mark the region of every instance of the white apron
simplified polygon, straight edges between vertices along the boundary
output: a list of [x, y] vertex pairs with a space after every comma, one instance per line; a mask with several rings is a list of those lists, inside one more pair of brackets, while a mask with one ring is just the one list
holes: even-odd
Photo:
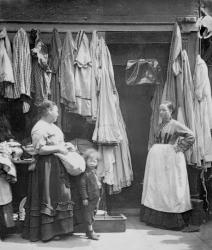
[[143, 188], [142, 199], [141, 203], [145, 206], [161, 212], [180, 213], [187, 211], [191, 209], [190, 194], [186, 165], [184, 154], [181, 152], [176, 153], [174, 150], [173, 145], [167, 144], [155, 144], [150, 150], [147, 157], [146, 165]]

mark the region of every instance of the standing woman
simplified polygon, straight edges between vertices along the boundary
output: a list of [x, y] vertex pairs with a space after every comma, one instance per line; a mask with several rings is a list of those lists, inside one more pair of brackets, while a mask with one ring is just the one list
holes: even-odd
[[148, 153], [144, 178], [142, 198], [141, 220], [152, 226], [168, 229], [174, 229], [178, 230], [183, 228], [185, 226], [185, 222], [183, 218], [184, 212], [191, 210], [190, 193], [185, 158], [183, 153], [191, 147], [195, 140], [193, 132], [185, 126], [172, 118], [173, 106], [171, 102], [166, 101], [160, 105], [160, 116], [162, 120], [155, 137], [155, 143]]
[[56, 238], [58, 239], [60, 235], [71, 233], [73, 232], [73, 205], [71, 199], [71, 195], [69, 179], [67, 172], [66, 172], [62, 163], [58, 157], [53, 154], [56, 153], [60, 153], [66, 155], [68, 152], [64, 142], [64, 136], [60, 128], [55, 125], [58, 115], [58, 109], [55, 103], [49, 101], [45, 101], [39, 106], [41, 119], [36, 123], [31, 132], [33, 146], [36, 151], [37, 155], [35, 168], [30, 175], [27, 199], [25, 207], [26, 211], [26, 216], [24, 224], [23, 237], [32, 241], [39, 241], [37, 240], [47, 241]]

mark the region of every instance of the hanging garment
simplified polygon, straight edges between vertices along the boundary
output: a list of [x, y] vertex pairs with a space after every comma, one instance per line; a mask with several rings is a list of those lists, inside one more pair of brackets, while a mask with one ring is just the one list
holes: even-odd
[[197, 161], [198, 166], [202, 166], [201, 159], [205, 162], [212, 162], [212, 140], [211, 136], [210, 117], [211, 100], [208, 99], [211, 98], [210, 83], [208, 77], [208, 73], [207, 66], [200, 56], [199, 54], [196, 59], [196, 62], [194, 74], [194, 79], [195, 101], [194, 108], [195, 116], [196, 132], [197, 150], [196, 154], [198, 163]]
[[35, 46], [32, 50], [32, 78], [31, 91], [34, 95], [34, 101], [35, 105], [38, 105], [45, 100], [49, 99], [50, 93], [51, 95], [50, 86], [51, 76], [51, 72], [50, 68], [48, 64], [48, 49], [46, 45], [37, 37], [35, 44]]
[[80, 31], [77, 35], [76, 40], [76, 45], [77, 49], [75, 61], [74, 60], [75, 68], [75, 74], [76, 94], [76, 98], [77, 108], [75, 112], [83, 116], [91, 116], [91, 81], [92, 65], [89, 46], [89, 41], [84, 31]]
[[98, 150], [101, 156], [97, 169], [97, 175], [99, 178], [99, 179], [103, 178], [103, 182], [109, 185], [113, 185], [114, 183], [114, 175], [115, 159], [114, 150], [114, 146], [108, 145], [109, 146], [99, 145]]
[[0, 90], [2, 95], [4, 95], [5, 91], [5, 87], [6, 87], [9, 85], [13, 86], [15, 81], [14, 78], [12, 64], [12, 55], [10, 42], [7, 33], [6, 28], [2, 28], [4, 29], [0, 32], [0, 84], [1, 82]]
[[51, 100], [55, 102], [58, 108], [58, 112], [59, 114], [57, 122], [57, 124], [60, 128], [61, 126], [61, 115], [60, 96], [60, 90], [59, 73], [59, 69], [61, 57], [61, 54], [62, 46], [59, 34], [57, 30], [58, 29], [53, 29], [53, 33], [51, 41], [49, 57], [49, 65], [51, 69], [52, 73], [51, 82], [50, 84]]
[[101, 55], [100, 53], [101, 59], [101, 64], [100, 83], [98, 101], [98, 108], [97, 119], [92, 139], [96, 142], [100, 144], [111, 144], [115, 143], [115, 144], [119, 143], [122, 139], [121, 133], [119, 127], [117, 112], [116, 105], [116, 89], [114, 79], [112, 63], [111, 59], [110, 54], [103, 38], [101, 38], [100, 41]]
[[[4, 40], [2, 39], [0, 39], [0, 82], [3, 83], [7, 83], [11, 85], [15, 84], [14, 83], [14, 79], [12, 65], [9, 57], [6, 50]], [[12, 82], [13, 84], [11, 84]]]
[[161, 82], [161, 83], [155, 87], [155, 89], [153, 97], [151, 103], [152, 115], [151, 113], [150, 124], [149, 137], [148, 146], [148, 150], [151, 148], [154, 143], [154, 137], [158, 126], [159, 118], [159, 107], [161, 103], [161, 100], [163, 91], [163, 87], [164, 85], [162, 81]]
[[119, 101], [118, 94], [117, 92], [116, 101], [116, 105], [118, 116], [119, 124], [119, 128], [121, 132], [121, 135], [123, 139], [121, 141], [118, 145], [114, 147], [115, 162], [114, 171], [114, 176], [113, 193], [117, 193], [121, 191], [123, 189], [122, 188], [130, 186], [133, 180], [133, 173], [130, 153], [128, 140], [126, 130], [126, 126], [124, 122], [119, 104]]
[[[167, 77], [163, 91], [162, 102], [166, 100], [171, 101], [173, 104], [175, 109], [177, 106], [176, 87], [182, 88], [182, 76], [181, 59], [182, 45], [182, 41], [181, 34], [179, 26], [176, 23], [174, 26], [171, 43], [169, 57], [167, 73]], [[177, 113], [180, 112], [180, 109], [177, 111], [176, 117], [182, 115], [183, 114]], [[184, 117], [180, 118], [183, 119], [183, 118]]]
[[0, 39], [3, 39], [4, 40], [4, 44], [7, 52], [7, 56], [8, 55], [11, 62], [12, 62], [12, 55], [11, 44], [9, 38], [7, 34], [7, 31], [5, 27], [4, 27], [0, 33]]
[[158, 76], [161, 69], [160, 68], [157, 60], [153, 59], [140, 59], [136, 60], [129, 60], [127, 63], [126, 70], [126, 74], [125, 76], [127, 85], [133, 85], [152, 84], [158, 84], [160, 83], [160, 79], [158, 79]]
[[65, 107], [71, 111], [72, 110], [76, 109], [76, 98], [75, 93], [76, 89], [74, 75], [74, 59], [75, 47], [75, 43], [72, 36], [72, 35], [71, 31], [67, 32], [65, 37], [62, 49], [61, 59], [60, 72], [60, 88], [61, 103], [63, 103]]
[[[15, 81], [15, 85], [11, 88], [11, 86], [7, 86], [9, 87], [5, 90], [5, 97], [13, 99], [20, 98], [22, 94], [30, 98], [31, 78], [31, 59], [29, 43], [28, 37], [25, 31], [21, 27], [16, 34], [13, 40], [13, 68]], [[28, 103], [24, 103], [23, 107], [23, 111], [24, 113], [28, 112], [30, 107]]]
[[[103, 138], [97, 143], [109, 144], [113, 143], [116, 138], [117, 145], [113, 145], [107, 146], [103, 145], [99, 145], [99, 150], [102, 154], [103, 163], [98, 170], [99, 176], [104, 176], [104, 182], [112, 186], [111, 193], [116, 193], [120, 192], [122, 188], [130, 186], [133, 179], [133, 175], [130, 152], [128, 142], [125, 125], [120, 108], [119, 103], [119, 99], [115, 84], [113, 67], [111, 58], [110, 53], [107, 47], [103, 38], [100, 39], [101, 51], [101, 69], [102, 69], [100, 77], [100, 90], [98, 102], [98, 109], [96, 126], [94, 131], [93, 138], [100, 136], [95, 138]], [[98, 124], [101, 126], [98, 132]], [[101, 135], [102, 131], [104, 133]], [[109, 139], [112, 138], [113, 140]]]
[[[185, 123], [183, 124], [186, 125], [195, 135], [196, 131], [195, 124], [194, 103], [194, 87], [193, 80], [191, 74], [190, 65], [187, 53], [184, 49], [182, 52], [182, 61], [183, 81], [183, 92], [177, 93], [178, 97], [180, 94], [183, 98], [183, 103], [182, 110], [184, 118]], [[196, 140], [193, 145], [190, 149], [185, 152], [186, 159], [188, 164], [195, 164], [197, 163], [196, 150]]]
[[91, 82], [91, 107], [92, 119], [94, 122], [97, 118], [97, 98], [99, 86], [99, 52], [100, 54], [99, 47], [99, 39], [96, 31], [93, 31], [92, 35], [92, 39], [90, 45], [90, 51], [92, 63]]
[[119, 144], [115, 145], [109, 145], [107, 146], [103, 145], [99, 145], [98, 150], [101, 155], [101, 160], [98, 165], [97, 174], [99, 178], [103, 178], [103, 182], [107, 184], [112, 186], [110, 193], [112, 194], [121, 192], [122, 188], [130, 186], [133, 180], [133, 173], [131, 159], [126, 131], [124, 122], [121, 113], [120, 108], [117, 106], [119, 110], [119, 121], [120, 129], [122, 133], [123, 139]]

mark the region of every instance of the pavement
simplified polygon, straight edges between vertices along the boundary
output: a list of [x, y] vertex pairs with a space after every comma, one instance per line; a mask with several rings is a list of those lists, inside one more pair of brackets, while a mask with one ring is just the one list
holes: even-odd
[[99, 241], [88, 240], [83, 234], [75, 234], [72, 236], [67, 236], [58, 241], [51, 241], [46, 243], [38, 242], [33, 243], [23, 239], [17, 234], [11, 235], [3, 242], [0, 241], [0, 250], [64, 250], [68, 249], [79, 250], [212, 250], [212, 220], [201, 226], [200, 231], [201, 232], [185, 233], [178, 231], [173, 231], [158, 229], [148, 226], [147, 226], [139, 221], [139, 217], [133, 216], [127, 217], [126, 232], [118, 233], [101, 233]]

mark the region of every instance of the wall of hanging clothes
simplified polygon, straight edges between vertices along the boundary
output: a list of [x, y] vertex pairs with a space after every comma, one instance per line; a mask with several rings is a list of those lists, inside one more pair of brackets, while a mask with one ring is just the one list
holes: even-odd
[[[111, 205], [119, 207], [139, 207], [140, 194], [142, 188], [141, 181], [144, 171], [146, 157], [158, 116], [158, 112], [155, 108], [161, 99], [162, 91], [165, 82], [167, 69], [170, 61], [169, 52], [172, 34], [171, 30], [158, 32], [141, 32], [137, 31], [131, 32], [110, 31], [102, 32], [86, 32], [79, 30], [74, 32], [54, 29], [43, 32], [35, 28], [29, 30], [29, 26], [26, 32], [23, 28], [7, 32], [5, 27], [1, 33], [1, 56], [4, 60], [4, 65], [10, 65], [4, 69], [6, 73], [1, 72], [2, 79], [1, 100], [7, 107], [7, 115], [15, 130], [16, 137], [25, 142], [29, 142], [31, 129], [36, 120], [37, 106], [42, 100], [49, 99], [54, 100], [58, 105], [61, 119], [58, 120], [58, 125], [62, 127], [67, 140], [82, 138], [92, 141], [97, 145], [102, 155], [102, 161], [98, 170], [98, 174], [109, 186], [109, 194], [119, 193], [125, 187], [132, 187], [121, 193], [111, 198]], [[183, 47], [187, 49], [192, 71], [194, 67], [193, 57], [195, 49], [190, 44], [196, 33], [189, 36], [184, 33], [181, 42]], [[141, 78], [149, 64], [158, 62], [160, 74], [159, 81], [155, 81], [153, 69], [148, 70], [147, 78]], [[126, 67], [130, 60], [133, 66], [132, 72], [128, 72], [128, 84]], [[8, 72], [13, 72], [13, 78], [7, 79]], [[138, 73], [137, 78], [141, 82], [133, 82], [136, 72]]]
[[[55, 28], [49, 36], [50, 38], [48, 43], [43, 42], [42, 37], [42, 33], [37, 29], [33, 29], [28, 33], [22, 28], [18, 29], [13, 38], [9, 39], [6, 28], [3, 28], [0, 34], [0, 44], [1, 70], [0, 74], [1, 90], [1, 100], [7, 104], [7, 111], [14, 110], [13, 106], [17, 101], [19, 104], [19, 110], [15, 116], [20, 116], [24, 117], [18, 138], [29, 143], [31, 129], [37, 119], [37, 108], [40, 103], [47, 99], [53, 100], [59, 108], [60, 118], [57, 122], [64, 132], [68, 140], [76, 138], [81, 138], [92, 140], [97, 146], [102, 156], [102, 160], [98, 170], [98, 173], [104, 183], [108, 184], [110, 194], [121, 192], [122, 188], [131, 186], [133, 179], [133, 174], [130, 151], [124, 122], [119, 104], [119, 97], [114, 78], [113, 66], [110, 53], [102, 34], [95, 31], [88, 34], [81, 30], [75, 34], [69, 31], [64, 34], [61, 40], [59, 32]], [[10, 116], [10, 123], [14, 122]], [[23, 131], [23, 127], [28, 128]]]

